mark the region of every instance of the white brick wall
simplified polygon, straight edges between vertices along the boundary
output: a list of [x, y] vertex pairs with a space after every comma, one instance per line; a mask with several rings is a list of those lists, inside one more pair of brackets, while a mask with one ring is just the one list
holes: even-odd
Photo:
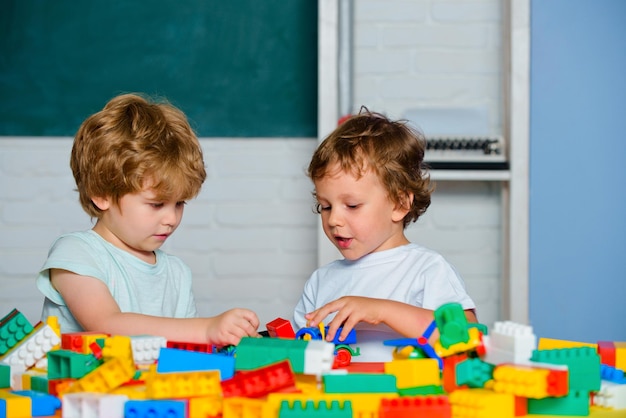
[[[317, 216], [312, 213], [311, 186], [304, 172], [317, 141], [313, 139], [202, 139], [209, 176], [200, 196], [187, 206], [182, 224], [163, 249], [183, 258], [192, 267], [199, 313], [211, 316], [236, 305], [256, 310], [263, 324], [279, 316], [289, 318], [304, 282], [317, 265]], [[402, 117], [407, 108], [423, 106], [485, 105], [490, 109], [492, 130], [501, 130], [500, 47], [500, 2], [496, 0], [472, 1], [415, 0], [411, 1], [355, 0], [355, 106], [362, 104], [395, 117]], [[42, 298], [34, 286], [34, 279], [52, 241], [61, 233], [90, 227], [90, 222], [78, 203], [68, 162], [72, 138], [0, 138], [0, 316], [17, 307], [33, 322], [38, 321]], [[500, 318], [500, 286], [502, 250], [501, 190], [498, 182], [447, 182], [439, 182], [430, 210], [408, 233], [412, 240], [440, 251], [458, 268], [477, 304], [481, 321], [489, 325]]]

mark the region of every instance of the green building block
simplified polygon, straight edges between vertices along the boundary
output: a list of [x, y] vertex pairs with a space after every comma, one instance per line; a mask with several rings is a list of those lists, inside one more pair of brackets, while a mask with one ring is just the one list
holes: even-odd
[[0, 320], [0, 358], [6, 354], [29, 334], [33, 331], [33, 327], [23, 314], [14, 308], [10, 313]]
[[311, 400], [307, 401], [303, 404], [301, 400], [295, 400], [292, 406], [286, 399], [281, 402], [278, 417], [281, 418], [305, 418], [313, 416], [313, 417], [328, 418], [352, 418], [353, 414], [351, 403], [351, 401], [344, 401], [342, 405], [336, 400], [331, 401], [328, 403], [322, 400], [315, 402]]
[[601, 379], [600, 366], [600, 358], [596, 351], [593, 347], [574, 347], [572, 348], [567, 348], [544, 350], [534, 350], [531, 357], [531, 361], [535, 362], [564, 365], [568, 366], [569, 374], [569, 386], [570, 390], [596, 391], [600, 390]]
[[327, 393], [397, 393], [396, 376], [387, 374], [350, 373], [352, 374], [336, 375], [329, 374], [323, 376], [324, 392]]
[[49, 385], [48, 378], [43, 376], [31, 376], [31, 390], [44, 393], [49, 393]]
[[590, 392], [582, 390], [570, 390], [567, 396], [559, 397], [550, 397], [539, 399], [528, 399], [528, 414], [547, 415], [587, 416], [590, 414]]
[[471, 388], [481, 388], [485, 386], [485, 383], [493, 378], [493, 373], [495, 366], [485, 362], [477, 358], [472, 358], [462, 361], [457, 364], [455, 369], [456, 383], [459, 386], [466, 385]]
[[398, 389], [398, 392], [401, 397], [404, 396], [429, 395], [445, 394], [443, 387], [439, 385], [424, 385], [426, 386], [421, 386], [409, 388]]
[[457, 303], [448, 303], [439, 307], [434, 313], [435, 321], [440, 334], [439, 341], [444, 348], [448, 348], [455, 344], [469, 341], [468, 324], [464, 311], [461, 305]]
[[91, 354], [85, 354], [73, 352], [69, 350], [54, 350], [49, 352], [47, 356], [48, 360], [48, 379], [74, 378], [79, 379], [98, 367], [102, 362]]
[[10, 388], [11, 386], [10, 371], [10, 367], [9, 365], [0, 363], [0, 388]]
[[290, 361], [292, 369], [295, 373], [304, 373], [305, 351], [308, 345], [308, 341], [277, 338], [262, 338], [244, 337], [237, 346], [235, 358], [235, 370], [253, 370], [287, 359]]

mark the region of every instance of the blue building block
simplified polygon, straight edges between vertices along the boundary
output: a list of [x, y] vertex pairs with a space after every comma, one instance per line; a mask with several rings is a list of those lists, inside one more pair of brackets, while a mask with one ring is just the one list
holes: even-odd
[[186, 416], [187, 402], [182, 400], [128, 400], [124, 406], [124, 417], [131, 418], [185, 418]]
[[626, 378], [623, 370], [610, 366], [601, 363], [601, 379], [609, 381], [620, 384], [626, 384]]
[[235, 370], [235, 359], [234, 357], [208, 353], [197, 352], [172, 348], [166, 348], [162, 347], [160, 351], [158, 359], [157, 368], [158, 373], [176, 372], [197, 371], [220, 370], [220, 375], [222, 381], [233, 377]]
[[33, 417], [44, 416], [51, 416], [55, 415], [56, 410], [61, 407], [61, 400], [55, 396], [31, 390], [21, 390], [19, 391], [13, 391], [10, 393], [31, 398], [31, 414]]

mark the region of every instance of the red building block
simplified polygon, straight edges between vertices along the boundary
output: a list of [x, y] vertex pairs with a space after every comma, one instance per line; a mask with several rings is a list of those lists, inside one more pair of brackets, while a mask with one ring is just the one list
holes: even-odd
[[378, 418], [412, 418], [417, 417], [440, 418], [452, 418], [451, 406], [446, 395], [427, 395], [426, 396], [404, 397], [388, 399], [382, 399], [379, 410]]
[[610, 341], [599, 341], [597, 344], [597, 351], [600, 358], [602, 364], [610, 366], [615, 367], [616, 361], [616, 351], [615, 344]]
[[287, 319], [277, 318], [272, 321], [266, 324], [267, 331], [271, 337], [278, 338], [284, 338], [295, 339], [295, 333], [291, 324]]
[[196, 343], [183, 342], [175, 341], [167, 341], [166, 348], [172, 348], [184, 350], [191, 351], [206, 353], [212, 353], [213, 349], [210, 344]]
[[252, 371], [238, 372], [230, 379], [222, 381], [221, 384], [224, 398], [237, 396], [242, 397], [256, 398], [287, 388], [295, 386], [295, 376], [291, 368], [289, 360], [285, 360]]

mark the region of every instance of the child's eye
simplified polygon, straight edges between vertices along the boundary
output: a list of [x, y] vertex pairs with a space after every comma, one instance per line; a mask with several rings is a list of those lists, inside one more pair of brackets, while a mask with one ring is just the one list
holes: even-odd
[[176, 206], [180, 207], [185, 205], [188, 203], [185, 201], [180, 201], [176, 203]]
[[163, 203], [150, 203], [150, 207], [151, 206], [154, 208], [159, 208], [163, 207]]
[[350, 209], [355, 209], [359, 207], [361, 205], [356, 204], [358, 205], [345, 205]]

